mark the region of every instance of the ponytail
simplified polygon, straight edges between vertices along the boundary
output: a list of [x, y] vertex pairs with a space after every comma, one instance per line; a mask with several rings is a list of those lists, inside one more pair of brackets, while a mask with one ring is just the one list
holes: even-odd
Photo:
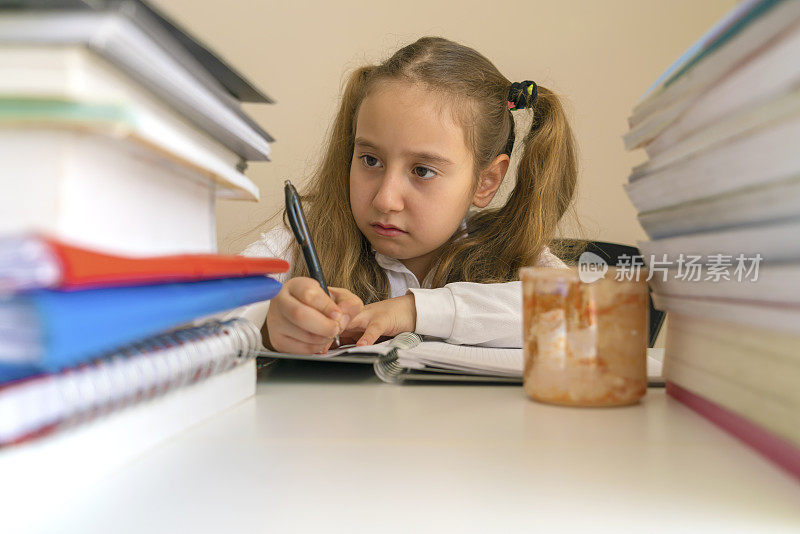
[[533, 106], [531, 126], [523, 140], [522, 153], [517, 172], [516, 184], [502, 211], [516, 214], [513, 224], [529, 230], [528, 235], [523, 236], [523, 232], [510, 234], [508, 245], [511, 249], [520, 251], [523, 265], [532, 265], [542, 250], [526, 250], [525, 241], [547, 245], [553, 237], [559, 222], [572, 203], [577, 183], [577, 153], [575, 139], [562, 105], [556, 94], [546, 88], [538, 87], [538, 97]]
[[[481, 210], [468, 219], [466, 235], [451, 241], [441, 255], [433, 279], [434, 288], [455, 281], [501, 282], [518, 279], [519, 269], [524, 266], [535, 265], [540, 255], [553, 239], [558, 223], [571, 205], [577, 182], [577, 156], [574, 136], [557, 95], [540, 85], [537, 96], [533, 102], [531, 127], [522, 140], [522, 153], [518, 167], [515, 187], [502, 208]], [[512, 117], [509, 135], [502, 151], [509, 153], [514, 142]]]

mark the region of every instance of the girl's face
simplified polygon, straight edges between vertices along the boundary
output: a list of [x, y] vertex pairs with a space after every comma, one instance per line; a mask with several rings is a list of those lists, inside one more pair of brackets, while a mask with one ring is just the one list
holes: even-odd
[[472, 157], [466, 145], [462, 128], [453, 121], [448, 111], [439, 107], [439, 99], [420, 86], [397, 82], [386, 83], [363, 100], [356, 118], [356, 137], [350, 173], [350, 198], [353, 215], [359, 229], [378, 252], [399, 260], [422, 280], [438, 250], [457, 230], [472, 201], [474, 182]]

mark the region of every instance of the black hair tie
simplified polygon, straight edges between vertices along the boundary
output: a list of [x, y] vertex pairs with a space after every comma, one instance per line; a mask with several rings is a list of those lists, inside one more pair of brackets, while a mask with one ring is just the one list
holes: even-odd
[[536, 83], [530, 80], [526, 80], [522, 82], [513, 82], [510, 87], [507, 98], [508, 110], [512, 111], [529, 107], [534, 105], [538, 95], [538, 91]]

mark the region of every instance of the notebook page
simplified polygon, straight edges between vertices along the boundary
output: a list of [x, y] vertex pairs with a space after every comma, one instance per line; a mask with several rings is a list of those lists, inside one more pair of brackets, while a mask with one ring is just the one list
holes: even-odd
[[[401, 351], [397, 362], [406, 368], [422, 369], [426, 366], [442, 367], [460, 371], [479, 373], [489, 371], [500, 373], [510, 376], [521, 376], [524, 363], [524, 359], [521, 349], [495, 348], [490, 348], [450, 344], [437, 342], [426, 342], [413, 349]], [[663, 348], [647, 348], [647, 376], [649, 380], [663, 380], [662, 371]]]
[[513, 376], [522, 376], [523, 360], [522, 348], [495, 348], [448, 344], [443, 342], [424, 342], [414, 348], [401, 351], [399, 355], [399, 364], [410, 367], [419, 367], [420, 364], [441, 367], [453, 368], [457, 370], [488, 371], [506, 374]]

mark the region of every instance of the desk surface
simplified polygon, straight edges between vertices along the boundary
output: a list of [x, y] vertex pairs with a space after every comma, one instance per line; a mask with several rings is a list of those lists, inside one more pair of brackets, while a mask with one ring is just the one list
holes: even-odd
[[526, 400], [519, 386], [401, 385], [381, 384], [364, 365], [284, 362], [259, 382], [257, 396], [159, 446], [101, 483], [52, 518], [48, 531], [115, 532], [268, 532], [321, 530], [327, 532], [437, 530], [499, 532], [511, 527], [550, 527], [562, 532], [568, 527], [591, 528], [593, 532], [611, 530], [655, 532], [689, 524], [719, 527], [729, 532], [800, 532], [800, 485], [780, 470], [657, 389], [651, 389], [640, 405], [622, 408], [585, 409], [550, 406]]

